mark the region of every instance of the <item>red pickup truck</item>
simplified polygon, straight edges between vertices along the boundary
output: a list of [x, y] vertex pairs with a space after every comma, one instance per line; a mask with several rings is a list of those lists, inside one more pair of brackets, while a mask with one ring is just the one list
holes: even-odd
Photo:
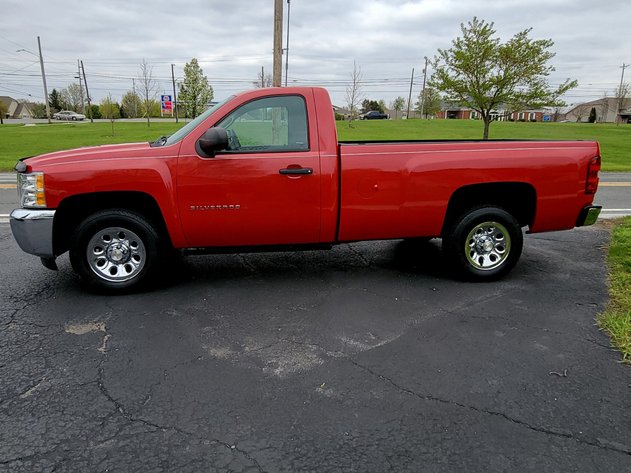
[[452, 141], [338, 142], [330, 96], [321, 88], [268, 88], [232, 95], [171, 135], [150, 143], [99, 146], [52, 153], [21, 160], [16, 167], [22, 207], [11, 212], [11, 229], [22, 250], [41, 257], [45, 267], [56, 269], [55, 257], [69, 251], [73, 269], [91, 286], [116, 292], [148, 283], [173, 250], [228, 252], [326, 248], [336, 244], [361, 240], [442, 238], [445, 259], [458, 274], [472, 280], [493, 280], [505, 275], [516, 263], [522, 251], [524, 228], [533, 233], [567, 229], [595, 223], [601, 208], [592, 204], [598, 185], [600, 157], [598, 143], [580, 141]]

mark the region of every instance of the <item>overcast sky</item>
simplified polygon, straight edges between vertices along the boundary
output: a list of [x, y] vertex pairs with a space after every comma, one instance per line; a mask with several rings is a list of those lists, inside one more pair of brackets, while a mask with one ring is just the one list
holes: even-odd
[[[328, 88], [335, 104], [344, 105], [344, 91], [355, 61], [362, 68], [365, 97], [390, 103], [396, 96], [408, 96], [412, 67], [416, 73], [412, 94], [417, 97], [422, 84], [423, 56], [433, 57], [438, 48], [448, 48], [460, 32], [460, 24], [476, 17], [494, 22], [499, 36], [505, 40], [524, 28], [532, 28], [531, 38], [552, 38], [556, 55], [552, 62], [557, 71], [550, 77], [551, 84], [558, 84], [567, 78], [577, 79], [580, 85], [564, 99], [569, 103], [576, 103], [612, 94], [621, 77], [621, 65], [631, 63], [631, 0], [291, 0], [288, 83], [298, 85], [321, 85]], [[43, 102], [43, 90], [37, 54], [37, 35], [41, 38], [49, 91], [65, 87], [75, 80], [78, 58], [83, 60], [91, 94], [96, 102], [109, 93], [118, 100], [132, 86], [132, 78], [139, 76], [139, 64], [144, 57], [151, 65], [162, 92], [171, 93], [171, 64], [175, 64], [176, 79], [182, 77], [184, 64], [194, 57], [198, 59], [219, 100], [237, 91], [250, 88], [262, 66], [271, 73], [273, 36], [273, 0], [100, 0], [0, 0], [0, 94]], [[625, 75], [631, 83], [630, 67]], [[284, 22], [286, 28], [287, 4], [286, 0]]]

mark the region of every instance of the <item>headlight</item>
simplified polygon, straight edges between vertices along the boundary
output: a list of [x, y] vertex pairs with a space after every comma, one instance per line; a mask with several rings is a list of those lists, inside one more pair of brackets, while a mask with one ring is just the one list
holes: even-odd
[[21, 206], [25, 208], [45, 208], [46, 204], [44, 188], [44, 174], [40, 172], [27, 173], [18, 173], [18, 193]]

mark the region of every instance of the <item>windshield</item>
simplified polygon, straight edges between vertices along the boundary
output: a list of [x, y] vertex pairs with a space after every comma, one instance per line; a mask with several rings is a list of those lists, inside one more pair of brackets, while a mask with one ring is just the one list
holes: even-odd
[[220, 107], [226, 103], [236, 97], [233, 95], [211, 107], [203, 113], [185, 125], [173, 134], [169, 136], [164, 140], [160, 140], [162, 145], [170, 145], [176, 143], [182, 139], [195, 128], [203, 121], [211, 115]]

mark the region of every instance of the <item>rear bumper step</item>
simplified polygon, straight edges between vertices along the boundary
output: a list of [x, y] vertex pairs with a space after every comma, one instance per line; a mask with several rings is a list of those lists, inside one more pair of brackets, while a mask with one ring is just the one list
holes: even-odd
[[581, 212], [578, 217], [576, 227], [586, 226], [593, 225], [597, 220], [600, 213], [602, 209], [602, 206], [586, 206]]

